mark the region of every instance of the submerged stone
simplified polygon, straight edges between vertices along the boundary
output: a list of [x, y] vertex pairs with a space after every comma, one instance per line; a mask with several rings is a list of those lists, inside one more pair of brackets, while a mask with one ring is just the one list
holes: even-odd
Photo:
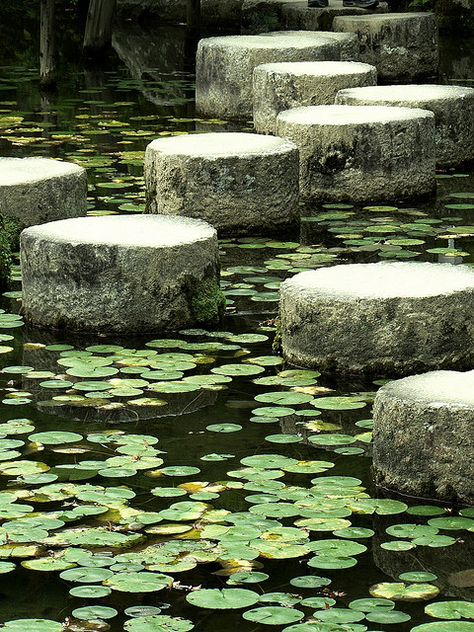
[[342, 90], [337, 94], [336, 103], [348, 105], [374, 105], [397, 106], [428, 109], [435, 114], [435, 137], [437, 165], [444, 167], [452, 167], [474, 160], [474, 89], [462, 86], [444, 85], [388, 85], [390, 86], [358, 87]]
[[367, 63], [377, 66], [380, 79], [411, 79], [437, 75], [439, 59], [438, 40], [438, 29], [435, 14], [424, 12], [413, 13], [390, 13], [378, 15], [343, 16], [334, 18], [333, 29], [340, 32], [357, 34], [360, 46], [360, 60]]
[[324, 371], [350, 374], [391, 375], [403, 375], [435, 368], [470, 368], [474, 360], [474, 272], [470, 267], [445, 264], [386, 262], [374, 264], [357, 264], [343, 265], [300, 273], [283, 283], [280, 290], [281, 301], [280, 305], [283, 354], [288, 361], [298, 366], [314, 368]]
[[23, 277], [23, 307], [27, 319], [40, 326], [98, 332], [143, 333], [175, 330], [193, 325], [219, 323], [225, 302], [219, 288], [218, 242], [215, 230], [205, 222], [186, 218], [142, 215], [138, 216], [114, 216], [79, 218], [50, 223], [25, 229], [21, 236], [21, 257]]
[[253, 117], [256, 130], [260, 133], [276, 133], [276, 118], [281, 111], [303, 106], [332, 105], [338, 91], [344, 88], [375, 85], [377, 80], [377, 69], [372, 65], [355, 62], [320, 61], [322, 62], [286, 62], [260, 65], [255, 69], [253, 77], [253, 104], [254, 112]]
[[376, 397], [374, 408], [374, 468], [377, 484], [407, 494], [429, 498], [474, 503], [474, 436], [472, 431], [474, 422], [474, 371], [463, 373], [452, 371], [435, 371], [391, 382], [380, 389]]
[[86, 209], [87, 201], [87, 175], [85, 169], [74, 164], [46, 158], [0, 158], [0, 214], [18, 221], [22, 227], [40, 224], [50, 221], [83, 215]]
[[374, 202], [416, 198], [435, 193], [435, 179], [434, 114], [426, 110], [377, 106], [356, 107], [352, 106], [333, 105], [301, 107], [281, 112], [277, 118], [277, 134], [294, 142], [300, 150], [300, 187], [302, 197], [324, 201]]
[[182, 215], [203, 219], [209, 222], [221, 232], [229, 234], [269, 233], [281, 230], [295, 222], [298, 216], [299, 172], [298, 150], [293, 143], [273, 136], [262, 136], [246, 133], [208, 133], [166, 138], [153, 141], [146, 150], [145, 174], [149, 212], [170, 215]]
[[265, 63], [299, 61], [336, 60], [358, 60], [358, 46], [357, 37], [353, 34], [325, 32], [297, 31], [278, 31], [259, 35], [214, 37], [202, 39], [199, 43], [196, 60], [196, 108], [200, 115], [229, 119], [244, 120], [252, 117], [252, 74], [255, 67]]

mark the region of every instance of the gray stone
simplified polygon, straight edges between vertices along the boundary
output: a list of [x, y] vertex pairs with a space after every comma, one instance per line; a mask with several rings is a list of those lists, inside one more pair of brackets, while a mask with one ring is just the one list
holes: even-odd
[[283, 354], [288, 361], [298, 366], [313, 367], [323, 371], [352, 374], [389, 375], [404, 375], [436, 368], [470, 368], [474, 361], [474, 270], [466, 266], [453, 266], [449, 264], [386, 262], [374, 264], [358, 264], [342, 265], [299, 273], [283, 283], [280, 290], [281, 331]]
[[245, 36], [225, 36], [202, 39], [198, 46], [196, 62], [196, 108], [200, 115], [229, 119], [244, 120], [252, 117], [252, 88], [253, 72], [256, 66], [266, 63], [289, 61], [346, 60], [357, 60], [357, 37], [353, 34], [329, 33], [320, 33], [305, 31], [288, 31]]
[[323, 62], [286, 62], [270, 64], [263, 64], [255, 69], [253, 79], [253, 88], [254, 124], [257, 132], [273, 134], [276, 130], [276, 121], [278, 114], [282, 111], [302, 106], [333, 104], [338, 90], [345, 88], [360, 86], [374, 86], [377, 81], [377, 72], [375, 67], [357, 62], [321, 61]]
[[[331, 0], [329, 7], [320, 9], [308, 8], [308, 0], [244, 0], [241, 7], [242, 23], [242, 32], [248, 34], [265, 32], [282, 29], [319, 31], [332, 30], [333, 21], [336, 16], [347, 15], [367, 15], [367, 9], [343, 7], [343, 0]], [[380, 13], [388, 10], [387, 2], [382, 2], [374, 12]]]
[[426, 110], [378, 106], [357, 107], [353, 106], [333, 105], [296, 108], [280, 113], [277, 118], [277, 135], [295, 142], [300, 151], [300, 188], [302, 197], [313, 200], [339, 202], [345, 201], [360, 202], [393, 201], [418, 198], [435, 193], [435, 174], [434, 114]]
[[349, 16], [335, 17], [333, 24], [334, 31], [358, 34], [360, 46], [360, 60], [376, 66], [378, 70], [379, 78], [386, 79], [413, 79], [423, 77], [433, 76], [437, 75], [439, 59], [437, 22], [433, 13], [390, 13], [383, 15]]
[[397, 106], [428, 109], [435, 114], [435, 137], [437, 165], [444, 167], [453, 167], [474, 160], [474, 89], [461, 86], [443, 85], [388, 85], [390, 86], [362, 87], [341, 90], [336, 97], [336, 103], [350, 105], [374, 105]]
[[197, 134], [160, 139], [152, 142], [147, 148], [145, 162], [145, 177], [149, 212], [170, 215], [182, 215], [203, 219], [209, 222], [221, 232], [226, 234], [267, 233], [278, 232], [294, 223], [298, 216], [299, 178], [299, 159], [297, 147], [291, 142], [272, 136], [230, 132], [221, 133]]
[[380, 2], [377, 8], [370, 10], [353, 7], [343, 7], [343, 0], [330, 0], [329, 6], [324, 8], [309, 8], [306, 0], [293, 1], [282, 6], [282, 22], [284, 28], [295, 30], [297, 29], [306, 30], [329, 30], [333, 29], [334, 19], [339, 16], [343, 16], [360, 15], [365, 16], [372, 13], [383, 14], [388, 12], [388, 4], [385, 2]]
[[223, 302], [219, 287], [219, 266], [217, 237], [214, 229], [203, 221], [185, 218], [143, 215], [139, 216], [106, 216], [70, 219], [28, 228], [21, 234], [21, 259], [23, 279], [23, 307], [26, 319], [40, 326], [97, 332], [142, 333], [174, 330], [200, 323], [219, 323]]
[[13, 218], [18, 221], [21, 227], [25, 227], [59, 219], [79, 216], [84, 214], [87, 206], [87, 175], [85, 169], [74, 164], [45, 158], [0, 158], [0, 214]]
[[436, 371], [426, 374], [413, 376], [387, 384], [378, 391], [374, 406], [374, 470], [377, 483], [384, 487], [415, 496], [468, 503], [474, 503], [474, 371], [463, 373], [452, 371]]

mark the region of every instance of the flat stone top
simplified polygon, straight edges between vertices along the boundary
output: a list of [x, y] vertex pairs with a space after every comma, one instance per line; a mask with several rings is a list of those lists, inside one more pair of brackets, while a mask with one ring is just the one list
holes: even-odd
[[428, 84], [420, 85], [406, 84], [408, 85], [392, 85], [360, 87], [341, 90], [338, 94], [344, 97], [359, 98], [365, 101], [372, 101], [375, 103], [389, 101], [398, 102], [427, 102], [442, 101], [452, 99], [461, 99], [467, 96], [474, 97], [474, 88], [461, 86]]
[[416, 108], [393, 107], [381, 106], [323, 105], [321, 106], [308, 106], [287, 110], [279, 114], [278, 119], [287, 123], [306, 126], [319, 126], [332, 125], [337, 126], [378, 123], [383, 124], [398, 121], [412, 120], [422, 118], [433, 118], [434, 114], [430, 111]]
[[410, 12], [408, 13], [387, 13], [375, 14], [359, 15], [341, 16], [337, 17], [337, 20], [362, 22], [377, 22], [382, 23], [402, 21], [415, 19], [434, 18], [434, 14], [430, 12]]
[[177, 246], [189, 244], [209, 239], [216, 235], [215, 229], [207, 223], [201, 220], [175, 216], [153, 215], [118, 216], [85, 217], [62, 220], [31, 227], [24, 230], [22, 234], [44, 241], [78, 244], [102, 245], [107, 246], [160, 248]]
[[169, 155], [178, 155], [200, 157], [210, 159], [217, 157], [256, 156], [286, 153], [297, 148], [292, 142], [281, 138], [269, 135], [260, 135], [251, 133], [229, 132], [193, 134], [158, 139], [149, 144], [147, 148]]
[[55, 178], [84, 172], [83, 168], [75, 164], [51, 159], [41, 158], [0, 158], [0, 186], [15, 186], [13, 185], [32, 183], [51, 178]]
[[337, 300], [379, 299], [394, 298], [418, 298], [452, 294], [464, 290], [474, 291], [474, 269], [466, 266], [455, 266], [450, 264], [394, 262], [384, 262], [373, 264], [357, 264], [341, 265], [298, 273], [284, 284], [310, 297], [325, 297]]
[[327, 77], [365, 73], [376, 70], [375, 66], [361, 62], [341, 61], [304, 61], [302, 62], [279, 62], [264, 64], [257, 67], [258, 70], [279, 74], [302, 76]]
[[380, 389], [380, 395], [386, 394], [393, 397], [415, 403], [423, 403], [435, 405], [453, 405], [457, 407], [463, 407], [474, 408], [474, 371], [463, 372], [453, 371], [434, 371], [427, 373], [408, 377], [390, 382]]
[[214, 44], [228, 46], [232, 48], [253, 49], [279, 49], [277, 48], [305, 49], [309, 47], [323, 45], [336, 41], [345, 41], [351, 34], [327, 32], [307, 31], [275, 31], [266, 33], [254, 35], [235, 35], [212, 37], [201, 40], [202, 43], [212, 45]]

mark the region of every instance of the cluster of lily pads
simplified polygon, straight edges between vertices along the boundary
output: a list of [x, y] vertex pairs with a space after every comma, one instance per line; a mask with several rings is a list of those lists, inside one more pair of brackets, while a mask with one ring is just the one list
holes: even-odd
[[[441, 201], [437, 209], [378, 206], [325, 205], [304, 216], [300, 233], [283, 240], [253, 237], [221, 240], [223, 287], [232, 319], [224, 325], [228, 331], [184, 330], [172, 338], [71, 344], [67, 339], [30, 342], [18, 312], [18, 290], [5, 293], [10, 302], [0, 314], [2, 412], [0, 431], [0, 573], [51, 573], [70, 596], [55, 618], [12, 618], [0, 624], [6, 632], [70, 632], [118, 630], [129, 632], [173, 632], [242, 626], [252, 630], [273, 626], [285, 632], [376, 632], [383, 630], [423, 632], [474, 632], [474, 604], [461, 594], [472, 595], [471, 563], [462, 554], [473, 549], [474, 511], [381, 497], [371, 489], [369, 471], [372, 422], [369, 407], [379, 384], [336, 385], [317, 372], [288, 367], [272, 349], [279, 285], [286, 276], [308, 269], [350, 261], [424, 259], [471, 263], [473, 191], [462, 191], [462, 174], [440, 175]], [[34, 82], [35, 72], [4, 69], [6, 89], [0, 107], [0, 137], [15, 154], [56, 155], [87, 167], [90, 178], [90, 215], [144, 211], [142, 162], [145, 146], [153, 137], [191, 132], [197, 119], [178, 116], [174, 110], [157, 115], [155, 106], [145, 104], [138, 91], [161, 88], [111, 72], [103, 87], [80, 87], [60, 102], [45, 101], [28, 111], [22, 110], [14, 94], [17, 86]], [[454, 560], [450, 576], [427, 565], [430, 552]], [[404, 572], [389, 573], [375, 568], [374, 559], [385, 556], [401, 563]], [[180, 91], [186, 93], [187, 77], [180, 77]], [[453, 584], [460, 590], [448, 599]]]

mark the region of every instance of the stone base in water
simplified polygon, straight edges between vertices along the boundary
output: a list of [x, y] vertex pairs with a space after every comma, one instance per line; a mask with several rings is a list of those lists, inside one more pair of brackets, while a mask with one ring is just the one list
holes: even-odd
[[354, 33], [358, 35], [360, 46], [360, 60], [376, 66], [380, 79], [407, 79], [412, 80], [416, 78], [433, 76], [437, 75], [439, 59], [437, 22], [433, 13], [389, 13], [385, 15], [345, 16], [335, 18], [333, 25], [333, 30], [348, 33]]
[[360, 87], [342, 90], [337, 94], [336, 103], [350, 105], [374, 105], [397, 106], [428, 109], [435, 114], [435, 136], [437, 164], [442, 167], [454, 167], [474, 160], [474, 89], [461, 86], [441, 85], [388, 85], [390, 86]]
[[295, 223], [298, 217], [299, 179], [299, 161], [298, 150], [293, 143], [273, 136], [260, 136], [253, 133], [222, 133], [198, 134], [155, 140], [147, 147], [145, 165], [145, 177], [147, 190], [148, 212], [169, 215], [180, 215], [207, 220], [222, 234], [269, 234], [282, 231]]
[[217, 324], [221, 316], [224, 300], [219, 288], [219, 266], [217, 237], [214, 229], [204, 222], [186, 218], [142, 215], [138, 216], [110, 216], [71, 219], [28, 228], [21, 234], [21, 258], [23, 277], [23, 307], [26, 319], [40, 326], [97, 332], [138, 333], [172, 331], [200, 323]]
[[435, 368], [470, 368], [474, 362], [474, 269], [446, 264], [385, 262], [374, 264], [359, 264], [343, 265], [300, 273], [283, 283], [280, 290], [282, 346], [284, 357], [294, 365], [345, 374], [366, 374], [381, 377], [389, 375], [406, 375]]
[[74, 164], [45, 158], [0, 158], [0, 214], [16, 219], [22, 228], [60, 219], [79, 216], [84, 214], [87, 206], [87, 175], [85, 169]]
[[338, 90], [345, 88], [376, 85], [377, 79], [377, 72], [375, 67], [357, 62], [321, 61], [323, 62], [294, 62], [266, 64], [257, 67], [254, 72], [253, 83], [254, 124], [257, 132], [271, 134], [275, 133], [277, 116], [282, 111], [303, 106], [328, 105], [333, 103]]
[[252, 99], [253, 95], [252, 74], [256, 66], [266, 63], [281, 62], [331, 60], [358, 60], [358, 41], [354, 34], [324, 32], [320, 33], [305, 31], [282, 31], [257, 35], [212, 37], [200, 40], [198, 47], [196, 61], [196, 108], [199, 115], [235, 120], [246, 120], [252, 117]]
[[[349, 8], [343, 6], [343, 0], [331, 0], [330, 6], [323, 8], [308, 8], [308, 0], [243, 0], [242, 7], [242, 32], [250, 34], [282, 29], [320, 31], [332, 30], [333, 21], [336, 16], [351, 15], [367, 15], [368, 10], [353, 7]], [[388, 11], [388, 6], [386, 2], [381, 2], [373, 12], [384, 13]]]
[[427, 374], [417, 375], [389, 383], [380, 389], [375, 399], [374, 412], [374, 470], [377, 483], [385, 487], [415, 496], [468, 503], [474, 503], [474, 371], [463, 373], [451, 371], [436, 371]]
[[436, 186], [435, 171], [434, 114], [426, 110], [377, 106], [360, 107], [333, 105], [296, 108], [280, 113], [277, 118], [277, 134], [294, 142], [300, 150], [300, 187], [302, 197], [319, 201], [342, 202], [368, 202], [408, 200], [434, 194]]

